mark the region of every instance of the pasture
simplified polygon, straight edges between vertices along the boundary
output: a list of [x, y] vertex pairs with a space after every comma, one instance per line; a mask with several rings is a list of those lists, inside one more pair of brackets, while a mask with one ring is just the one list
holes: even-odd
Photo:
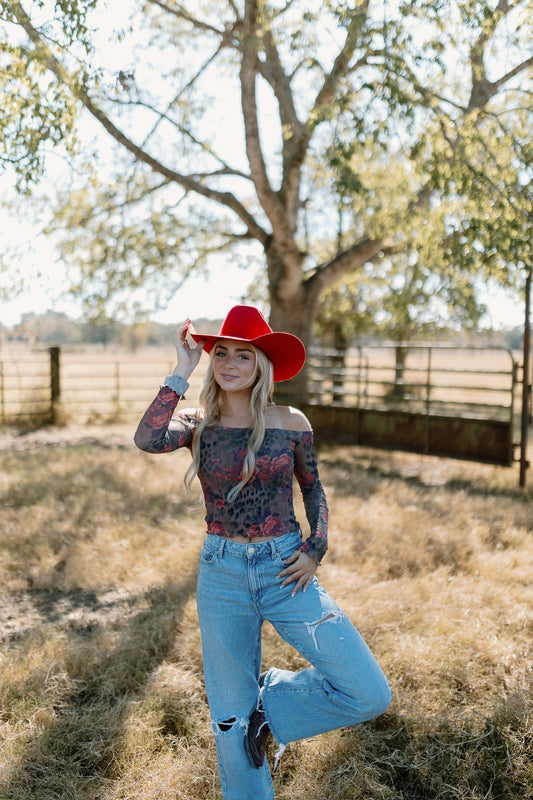
[[[152, 456], [137, 451], [132, 444], [133, 424], [46, 429], [21, 435], [0, 434], [0, 562], [2, 635], [0, 681], [0, 797], [19, 800], [219, 800], [215, 754], [203, 690], [199, 633], [195, 610], [195, 575], [204, 524], [199, 491], [186, 495], [182, 481], [188, 462], [187, 453]], [[331, 510], [330, 548], [318, 577], [370, 642], [389, 678], [395, 699], [386, 714], [373, 722], [290, 745], [275, 776], [276, 800], [526, 800], [533, 797], [533, 645], [533, 515], [531, 495], [517, 489], [517, 470], [343, 445], [320, 448], [319, 463]], [[263, 664], [296, 668], [304, 662], [266, 626]]]

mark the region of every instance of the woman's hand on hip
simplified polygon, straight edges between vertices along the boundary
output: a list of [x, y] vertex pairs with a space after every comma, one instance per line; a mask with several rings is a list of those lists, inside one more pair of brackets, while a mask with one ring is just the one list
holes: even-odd
[[303, 552], [297, 549], [283, 562], [288, 566], [276, 576], [278, 578], [286, 578], [280, 585], [283, 587], [296, 582], [292, 593], [293, 597], [301, 588], [304, 592], [310, 584], [318, 567], [317, 563], [314, 559]]

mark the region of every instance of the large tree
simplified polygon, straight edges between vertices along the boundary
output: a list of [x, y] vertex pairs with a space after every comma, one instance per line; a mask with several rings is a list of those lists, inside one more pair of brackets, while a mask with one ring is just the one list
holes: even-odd
[[[321, 292], [340, 278], [396, 251], [431, 252], [436, 267], [435, 246], [455, 255], [457, 244], [472, 242], [473, 268], [479, 239], [471, 225], [503, 225], [491, 204], [493, 148], [485, 149], [487, 129], [497, 127], [514, 140], [514, 114], [522, 125], [530, 120], [533, 3], [519, 0], [410, 2], [268, 0], [144, 0], [133, 0], [116, 36], [98, 0], [0, 2], [4, 22], [0, 76], [3, 97], [3, 156], [18, 177], [19, 190], [28, 192], [49, 164], [50, 145], [57, 147], [76, 165], [51, 228], [64, 231], [63, 252], [79, 269], [81, 289], [97, 303], [111, 294], [181, 274], [235, 243], [246, 256], [264, 258], [273, 327], [289, 329], [307, 341]], [[113, 143], [111, 164], [105, 162], [101, 143], [91, 158], [83, 148], [93, 119]], [[509, 156], [495, 158], [507, 164], [506, 183], [519, 185], [528, 154], [521, 163]], [[499, 236], [502, 242], [524, 217], [521, 206]], [[465, 224], [463, 202], [473, 203], [478, 212]], [[107, 67], [106, 60], [116, 52], [124, 53], [124, 64]], [[305, 375], [292, 388], [301, 401], [305, 395]], [[455, 206], [443, 211], [442, 202], [452, 193]], [[475, 181], [476, 169], [488, 180]]]

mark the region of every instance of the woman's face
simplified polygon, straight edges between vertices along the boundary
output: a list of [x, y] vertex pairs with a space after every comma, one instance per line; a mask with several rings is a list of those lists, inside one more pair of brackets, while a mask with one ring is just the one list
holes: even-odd
[[251, 391], [257, 372], [256, 358], [254, 348], [245, 342], [229, 339], [222, 339], [217, 342], [214, 348], [213, 369], [215, 379], [220, 388], [227, 392], [233, 392], [247, 390]]

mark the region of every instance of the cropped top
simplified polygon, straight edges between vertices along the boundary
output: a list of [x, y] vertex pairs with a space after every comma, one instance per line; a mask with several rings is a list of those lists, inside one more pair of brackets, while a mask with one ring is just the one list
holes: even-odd
[[[232, 502], [227, 501], [228, 491], [240, 481], [247, 442], [250, 432], [250, 428], [230, 428], [214, 424], [205, 429], [200, 440], [200, 465], [198, 475], [205, 498], [207, 533], [225, 537], [245, 536], [249, 538], [282, 535], [299, 529], [293, 506], [293, 474], [299, 483], [311, 532], [300, 548], [319, 563], [327, 549], [327, 532], [328, 510], [324, 491], [320, 481], [314, 452], [312, 431], [294, 431], [277, 428], [266, 428], [263, 442], [257, 454], [254, 474]], [[185, 447], [190, 449], [198, 419], [180, 412], [173, 416], [180, 397], [176, 391], [168, 386], [163, 386], [141, 419], [135, 435], [135, 443], [140, 449], [150, 453], [165, 453]]]

